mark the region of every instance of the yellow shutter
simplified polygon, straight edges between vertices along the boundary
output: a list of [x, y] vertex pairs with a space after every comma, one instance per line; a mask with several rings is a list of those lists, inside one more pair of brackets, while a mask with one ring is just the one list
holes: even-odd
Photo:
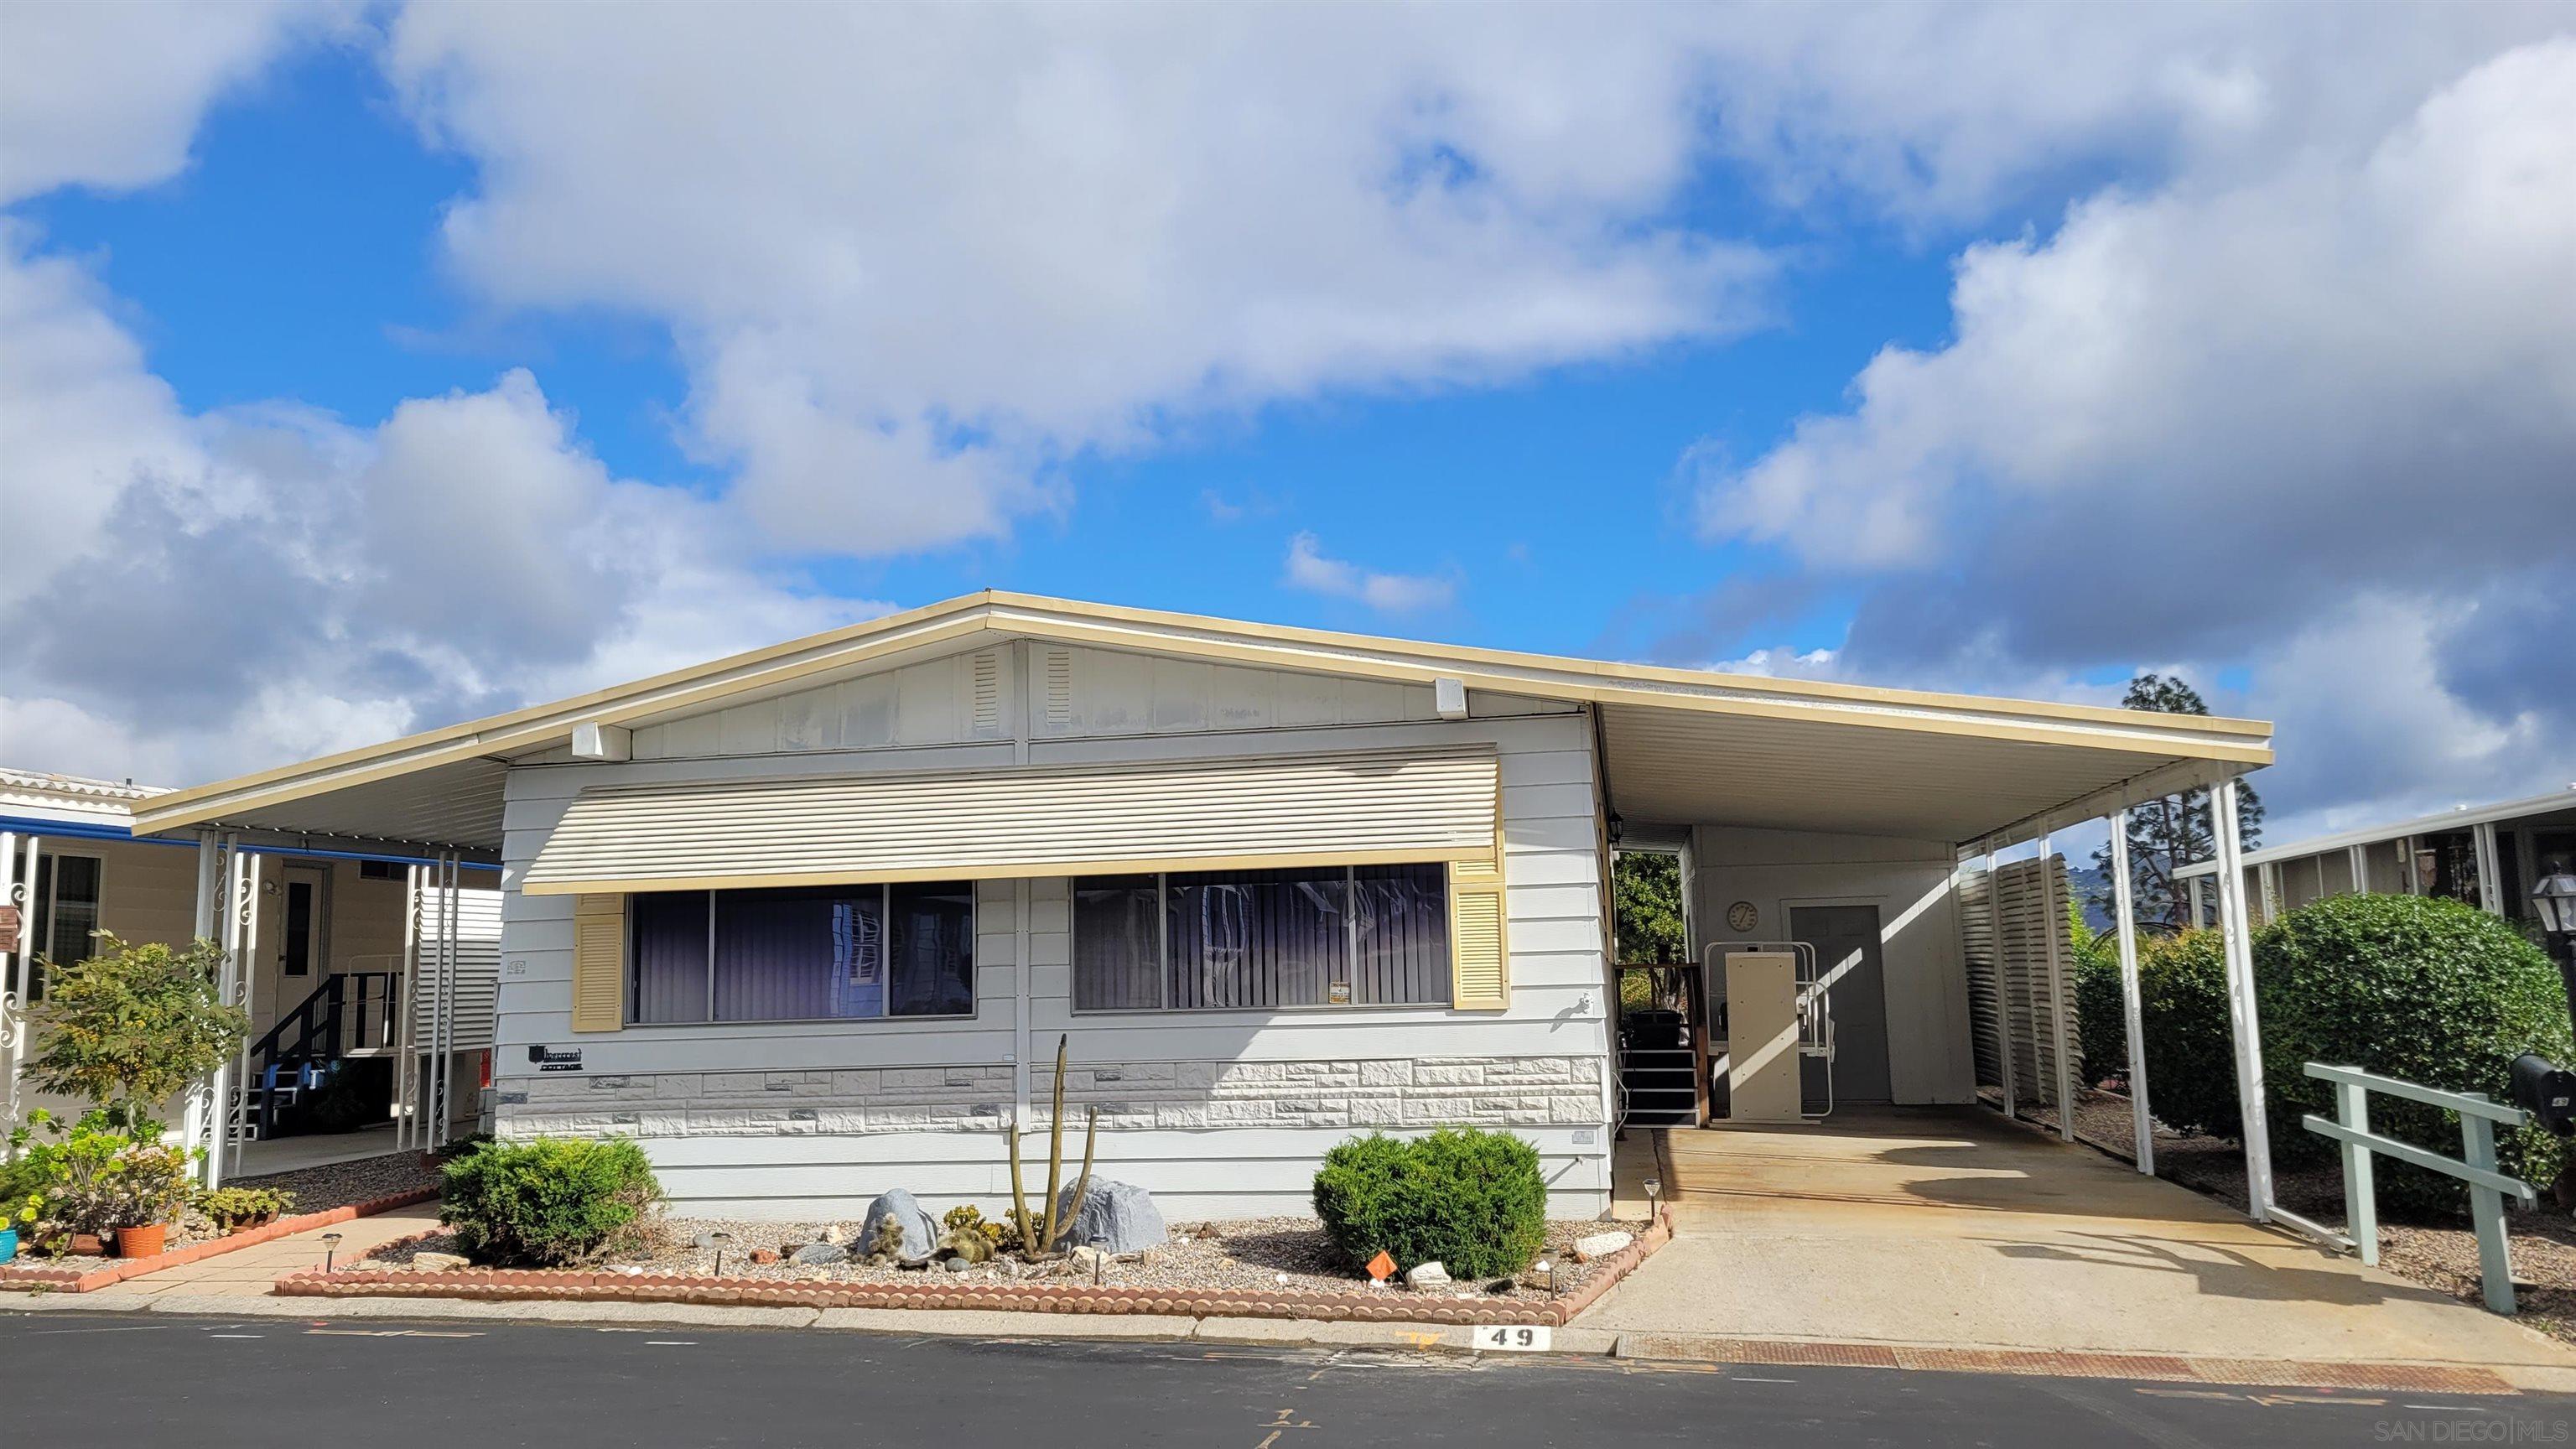
[[576, 897], [571, 1029], [578, 1032], [614, 1031], [622, 1029], [626, 944], [626, 896], [622, 894], [587, 894]]
[[1509, 960], [1506, 933], [1505, 887], [1499, 869], [1487, 862], [1452, 862], [1449, 877], [1453, 987], [1453, 1006], [1458, 1009], [1499, 1010], [1509, 1007]]

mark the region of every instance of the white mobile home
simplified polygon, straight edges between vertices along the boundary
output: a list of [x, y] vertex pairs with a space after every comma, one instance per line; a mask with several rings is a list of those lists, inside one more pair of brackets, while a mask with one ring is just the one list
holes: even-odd
[[[1043, 1125], [1055, 1049], [1067, 1043], [1070, 1101], [1100, 1110], [1102, 1172], [1152, 1189], [1181, 1217], [1303, 1211], [1317, 1159], [1355, 1130], [1505, 1126], [1537, 1144], [1563, 1216], [1605, 1209], [1624, 1102], [1604, 889], [1614, 835], [1688, 851], [1695, 888], [1692, 952], [1715, 964], [1763, 941], [1828, 967], [1798, 976], [1793, 1072], [1832, 996], [1831, 1071], [1838, 1101], [1973, 1101], [1983, 1034], [2040, 1058], [2043, 1018], [1971, 1000], [1976, 941], [1956, 903], [1986, 853], [2175, 789], [2220, 786], [2271, 758], [2265, 725], [1743, 677], [1402, 642], [988, 592], [581, 697], [150, 800], [140, 830], [244, 845], [349, 842], [502, 868], [503, 918], [494, 1082], [500, 1132], [633, 1134], [686, 1211], [797, 1218], [852, 1214], [885, 1187], [990, 1206], [1006, 1191], [1002, 1124]], [[1741, 1091], [1772, 1053], [1739, 1051], [1712, 1067]]]

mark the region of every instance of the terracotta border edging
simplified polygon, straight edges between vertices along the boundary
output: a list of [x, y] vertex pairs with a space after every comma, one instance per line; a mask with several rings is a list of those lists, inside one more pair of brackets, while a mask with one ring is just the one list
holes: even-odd
[[269, 1224], [145, 1258], [101, 1260], [104, 1266], [86, 1270], [76, 1268], [0, 1266], [0, 1290], [84, 1293], [318, 1228], [436, 1200], [440, 1194], [437, 1188], [424, 1188], [324, 1210], [281, 1218]]
[[1562, 1298], [1536, 1305], [1476, 1299], [1416, 1300], [1411, 1297], [1307, 1290], [1249, 1291], [1057, 1284], [895, 1284], [606, 1273], [576, 1270], [465, 1269], [433, 1273], [386, 1269], [302, 1270], [277, 1279], [274, 1294], [299, 1297], [428, 1297], [490, 1301], [534, 1300], [693, 1303], [753, 1306], [953, 1309], [1119, 1315], [1138, 1314], [1479, 1325], [1565, 1325], [1672, 1238], [1669, 1207], [1631, 1243], [1602, 1260], [1601, 1269]]

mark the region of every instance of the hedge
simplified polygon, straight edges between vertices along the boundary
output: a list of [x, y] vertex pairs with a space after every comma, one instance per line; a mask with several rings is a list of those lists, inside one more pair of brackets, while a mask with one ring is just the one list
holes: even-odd
[[518, 1142], [490, 1142], [448, 1161], [443, 1168], [441, 1222], [454, 1228], [465, 1252], [485, 1263], [559, 1266], [639, 1243], [662, 1193], [642, 1149], [629, 1138], [563, 1139], [542, 1137]]

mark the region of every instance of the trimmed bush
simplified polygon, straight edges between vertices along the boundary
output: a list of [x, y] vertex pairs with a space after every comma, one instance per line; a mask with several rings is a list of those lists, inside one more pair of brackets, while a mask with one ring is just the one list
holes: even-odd
[[1489, 1278], [1514, 1274], [1529, 1265], [1545, 1241], [1546, 1189], [1535, 1148], [1515, 1135], [1444, 1128], [1412, 1142], [1375, 1133], [1345, 1141], [1330, 1151], [1312, 1189], [1315, 1209], [1337, 1247], [1362, 1267], [1382, 1249], [1404, 1270], [1436, 1259], [1456, 1279]]
[[[2302, 1113], [2333, 1116], [2333, 1088], [2302, 1073], [2306, 1061], [2354, 1066], [2431, 1087], [2510, 1099], [2508, 1072], [2513, 1057], [2531, 1050], [2563, 1063], [2571, 1059], [2567, 1006], [2558, 971], [2511, 923], [2458, 902], [2432, 897], [2360, 895], [2328, 898], [2298, 909], [2255, 936], [2254, 957], [2274, 1157], [2283, 1163], [2316, 1162], [2336, 1149], [2299, 1125]], [[2465, 1201], [2465, 1188], [2448, 1178], [2384, 1161], [2377, 1168], [2382, 1210], [2411, 1214], [2454, 1211]], [[2371, 1102], [2372, 1129], [2456, 1158], [2462, 1147], [2456, 1116], [2378, 1096]], [[2499, 1137], [2502, 1170], [2545, 1188], [2559, 1171], [2566, 1145], [2535, 1128]], [[2151, 1058], [2150, 1088], [2161, 1117], [2167, 1067]]]
[[2221, 935], [2215, 930], [2191, 930], [2175, 936], [2141, 936], [2138, 941], [2142, 1018], [2150, 1101], [2155, 1118], [2178, 1131], [2235, 1140], [2242, 1135], [2235, 1083]]
[[441, 1222], [455, 1229], [465, 1252], [479, 1261], [497, 1264], [567, 1265], [642, 1242], [649, 1215], [663, 1196], [643, 1150], [628, 1138], [587, 1140], [540, 1138], [519, 1142], [491, 1142], [444, 1164]]

